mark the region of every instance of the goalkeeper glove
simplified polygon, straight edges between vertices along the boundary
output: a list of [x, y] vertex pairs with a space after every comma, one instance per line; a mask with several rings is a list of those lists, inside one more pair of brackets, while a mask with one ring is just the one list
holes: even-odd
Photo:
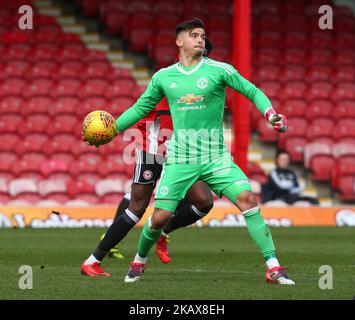
[[284, 132], [286, 131], [288, 127], [287, 123], [287, 119], [284, 115], [280, 114], [277, 114], [275, 110], [271, 107], [272, 108], [267, 109], [264, 115], [265, 117], [268, 121], [273, 127], [275, 131], [280, 132]]

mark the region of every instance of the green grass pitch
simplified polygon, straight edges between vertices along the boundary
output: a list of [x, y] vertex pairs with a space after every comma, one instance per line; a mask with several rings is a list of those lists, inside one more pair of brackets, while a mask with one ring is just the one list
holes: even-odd
[[[297, 286], [268, 285], [264, 280], [264, 265], [260, 255], [250, 238], [245, 228], [185, 228], [172, 233], [170, 243], [172, 262], [167, 265], [163, 265], [152, 250], [148, 269], [137, 283], [124, 284], [123, 279], [130, 260], [135, 255], [140, 229], [134, 229], [119, 246], [126, 258], [122, 260], [106, 258], [103, 264], [106, 271], [112, 274], [111, 278], [94, 278], [82, 276], [79, 268], [81, 263], [96, 246], [104, 229], [0, 229], [0, 299], [120, 299], [124, 300], [139, 299], [186, 299], [190, 300], [201, 299], [215, 300], [222, 299], [230, 300], [249, 299], [342, 299], [351, 300], [355, 294], [355, 230], [351, 228], [328, 227], [318, 228], [271, 228], [280, 262], [289, 267], [289, 274]], [[31, 265], [33, 272], [33, 290], [19, 290], [19, 269], [20, 265]], [[330, 265], [333, 271], [333, 289], [321, 290], [318, 285], [319, 280], [322, 275], [319, 271], [321, 265]]]

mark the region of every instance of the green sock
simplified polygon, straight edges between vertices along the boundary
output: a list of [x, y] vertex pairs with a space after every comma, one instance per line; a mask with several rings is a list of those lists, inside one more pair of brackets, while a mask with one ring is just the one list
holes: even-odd
[[266, 261], [271, 258], [275, 258], [275, 248], [270, 230], [268, 226], [262, 216], [259, 208], [257, 208], [249, 212], [244, 215], [248, 230], [251, 237], [254, 241], [259, 249], [262, 253], [265, 260]]
[[141, 233], [138, 245], [138, 255], [143, 258], [147, 257], [148, 254], [152, 246], [156, 243], [160, 236], [163, 229], [155, 230], [150, 227], [150, 219], [149, 217], [144, 225], [143, 229]]

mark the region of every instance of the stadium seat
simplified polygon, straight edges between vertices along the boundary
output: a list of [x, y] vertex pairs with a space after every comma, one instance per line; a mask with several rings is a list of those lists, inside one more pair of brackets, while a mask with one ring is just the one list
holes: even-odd
[[49, 127], [50, 123], [50, 117], [46, 115], [42, 114], [34, 114], [28, 116], [23, 123], [19, 128], [18, 132], [25, 138], [28, 134], [32, 134], [36, 133], [45, 134], [48, 127]]
[[1, 134], [8, 133], [14, 133], [18, 132], [18, 130], [22, 122], [22, 117], [18, 115], [12, 114], [5, 114], [0, 116], [0, 132]]
[[82, 135], [81, 134], [81, 125], [78, 121], [75, 115], [65, 114], [60, 114], [53, 118], [52, 124], [47, 129], [47, 133], [52, 136], [54, 136], [58, 134], [73, 134], [77, 133], [78, 136]]
[[35, 79], [40, 77], [43, 78], [53, 78], [53, 76], [57, 74], [57, 65], [55, 62], [46, 60], [44, 61], [37, 61], [37, 62], [30, 65], [26, 74], [27, 79], [30, 80]]
[[61, 97], [56, 99], [48, 110], [48, 114], [53, 117], [57, 115], [62, 115], [66, 114], [67, 115], [71, 115], [75, 114], [76, 111], [80, 105], [80, 101], [78, 98], [74, 97]]
[[67, 185], [68, 192], [69, 196], [73, 197], [74, 198], [78, 197], [79, 195], [88, 194], [93, 194], [95, 193], [95, 189], [93, 185], [89, 184], [79, 180], [71, 180]]
[[334, 113], [333, 105], [330, 100], [324, 99], [320, 99], [318, 100], [314, 100], [308, 104], [307, 110], [304, 114], [306, 118], [308, 121], [312, 121], [313, 119], [326, 118], [331, 118], [332, 114], [333, 111]]
[[161, 68], [166, 67], [175, 62], [176, 60], [176, 48], [166, 45], [164, 46], [160, 46], [155, 49], [153, 58], [155, 61], [155, 69], [158, 70]]
[[332, 78], [332, 73], [333, 71], [331, 67], [330, 66], [322, 65], [315, 65], [308, 69], [307, 73], [306, 74], [306, 78], [309, 83], [312, 84], [316, 81], [326, 81], [324, 82], [330, 81], [328, 80]]
[[310, 51], [306, 57], [306, 62], [307, 62], [309, 66], [322, 65], [328, 65], [331, 63], [333, 63], [332, 58], [332, 54], [331, 50], [324, 48], [322, 49], [314, 49]]
[[87, 79], [87, 80], [80, 88], [78, 93], [78, 97], [81, 99], [85, 99], [89, 97], [103, 97], [105, 93], [105, 91], [110, 85], [110, 83], [104, 79], [97, 78], [93, 78], [91, 79]]
[[125, 164], [118, 163], [114, 161], [106, 161], [103, 163], [99, 165], [98, 171], [102, 177], [102, 178], [106, 178], [114, 174], [119, 174], [124, 175], [126, 171], [125, 166]]
[[32, 179], [14, 179], [9, 183], [8, 188], [9, 194], [14, 197], [22, 198], [23, 195], [28, 193], [37, 194], [38, 190], [37, 184], [36, 180]]
[[114, 81], [119, 80], [125, 78], [132, 79], [132, 75], [131, 70], [127, 68], [113, 67], [112, 68], [111, 67], [106, 75], [106, 79], [110, 81]]
[[42, 163], [40, 168], [41, 172], [44, 177], [48, 177], [52, 175], [52, 177], [54, 173], [66, 173], [68, 169], [68, 164], [61, 160], [56, 158], [52, 158], [47, 160]]
[[84, 68], [80, 74], [82, 81], [88, 80], [91, 78], [101, 78], [105, 79], [111, 68], [110, 64], [106, 61], [95, 61], [88, 63], [88, 64], [86, 68]]
[[331, 137], [333, 133], [333, 122], [331, 119], [321, 118], [319, 119], [315, 118], [309, 125], [306, 131], [306, 137], [310, 140], [315, 140], [322, 137]]
[[278, 108], [276, 110], [281, 113], [285, 115], [286, 115], [287, 118], [302, 117], [305, 115], [305, 112], [308, 108], [305, 101], [302, 99], [291, 99], [289, 100], [285, 100], [283, 104]]
[[123, 187], [122, 182], [121, 180], [113, 179], [105, 179], [98, 181], [96, 185], [95, 186], [95, 191], [98, 196], [102, 197], [109, 194], [115, 194], [115, 195], [119, 194], [123, 192]]
[[62, 197], [60, 202], [62, 202], [68, 199], [66, 182], [62, 180], [42, 180], [38, 182], [38, 191], [42, 198], [51, 199], [56, 198], [57, 201], [59, 197], [64, 196], [64, 200]]
[[337, 66], [337, 68], [335, 68], [334, 73], [333, 79], [334, 83], [335, 84], [339, 82], [354, 82], [355, 80], [355, 66]]
[[334, 55], [332, 60], [333, 60], [332, 62], [338, 65], [349, 66], [353, 66], [354, 58], [354, 51], [349, 49], [350, 50], [346, 50], [345, 49], [341, 50], [338, 50]]
[[348, 100], [355, 100], [355, 92], [354, 88], [355, 86], [355, 82], [345, 82], [343, 83], [339, 83], [335, 88], [332, 95], [333, 101]]
[[107, 109], [107, 99], [103, 97], [89, 97], [83, 100], [82, 100], [80, 104], [80, 108], [76, 108], [76, 116], [81, 120], [83, 120], [85, 116], [89, 113], [93, 111], [102, 109], [105, 110]]
[[79, 160], [81, 161], [76, 161], [70, 165], [69, 170], [72, 175], [77, 177], [79, 178], [81, 174], [86, 173], [91, 173], [96, 174], [98, 171], [98, 163], [95, 161], [83, 160]]
[[277, 65], [279, 63], [280, 57], [280, 49], [276, 46], [272, 47], [261, 47], [255, 52], [255, 56], [253, 60], [254, 64], [257, 65], [263, 66], [265, 64], [273, 64]]
[[302, 99], [304, 98], [307, 87], [306, 83], [302, 81], [290, 81], [292, 82], [285, 83], [280, 93], [280, 94], [283, 98], [284, 99]]
[[280, 76], [277, 80], [281, 79], [286, 82], [297, 81], [303, 81], [305, 78], [305, 67], [300, 65], [285, 65], [283, 69], [281, 69]]
[[286, 144], [286, 140], [290, 137], [299, 137], [303, 138], [308, 129], [308, 125], [306, 120], [302, 118], [288, 118], [288, 131], [279, 135], [278, 146], [281, 150], [285, 150]]
[[84, 71], [85, 65], [83, 62], [75, 60], [74, 61], [70, 60], [68, 61], [63, 61], [59, 66], [57, 71], [55, 75], [54, 75], [58, 80], [68, 78], [79, 78], [83, 69]]
[[105, 91], [104, 96], [108, 99], [112, 99], [118, 97], [126, 96], [131, 97], [131, 93], [135, 87], [135, 82], [131, 79], [123, 79], [121, 80], [117, 80], [111, 83], [110, 84]]
[[335, 158], [339, 158], [343, 156], [350, 155], [351, 155], [355, 156], [355, 138], [353, 143], [340, 141], [338, 143], [334, 143], [332, 146], [332, 151], [333, 155]]
[[13, 78], [8, 78], [1, 83], [0, 84], [0, 100], [2, 97], [14, 95], [21, 96], [26, 85], [26, 81], [24, 79], [20, 78], [12, 77]]
[[107, 194], [100, 198], [102, 203], [116, 205], [120, 202], [124, 195], [124, 193], [116, 193], [114, 194]]
[[0, 80], [4, 80], [8, 78], [9, 77], [18, 77], [20, 78], [25, 77], [27, 72], [29, 68], [29, 64], [27, 61], [21, 60], [9, 60], [7, 63], [2, 66], [0, 66]]
[[335, 161], [332, 155], [318, 154], [319, 155], [315, 155], [310, 159], [311, 179], [317, 181], [330, 181], [331, 177], [331, 169], [333, 168]]
[[52, 89], [51, 94], [52, 98], [58, 98], [64, 96], [72, 96], [76, 97], [80, 87], [81, 87], [81, 81], [75, 78], [62, 78], [64, 79], [60, 79], [60, 81], [56, 83]]
[[343, 100], [341, 101], [340, 101], [336, 104], [333, 113], [332, 111], [332, 116], [334, 121], [338, 121], [340, 119], [352, 118], [355, 119], [355, 101], [351, 100]]
[[64, 152], [68, 153], [72, 152], [70, 151], [73, 145], [75, 145], [78, 141], [76, 137], [72, 134], [58, 134], [54, 136], [46, 143], [46, 144], [43, 149], [44, 152], [49, 156], [53, 153], [60, 152]]
[[1, 135], [0, 144], [0, 152], [13, 152], [16, 145], [20, 142], [20, 138], [18, 134], [14, 133], [4, 133]]
[[355, 138], [355, 129], [354, 131], [355, 125], [355, 119], [339, 119], [339, 118], [335, 121], [337, 121], [336, 130], [333, 131], [333, 138], [337, 141], [338, 141], [344, 138], [351, 138], [349, 137]]
[[127, 15], [125, 11], [120, 9], [115, 9], [117, 10], [107, 10], [106, 14], [104, 16], [104, 23], [106, 27], [106, 32], [110, 35], [122, 35], [123, 31], [124, 22]]
[[24, 100], [24, 104], [21, 110], [22, 115], [24, 116], [28, 116], [38, 114], [42, 114], [46, 115], [49, 111], [51, 107], [53, 104], [53, 100], [49, 97], [33, 97], [29, 100]]
[[108, 62], [106, 53], [100, 50], [92, 49], [90, 49], [83, 58], [83, 60], [85, 63], [90, 65], [91, 63], [102, 62]]
[[290, 137], [289, 136], [285, 142], [285, 149], [290, 155], [291, 160], [295, 162], [302, 162], [304, 157], [304, 149], [307, 144], [307, 139], [303, 137], [294, 137]]
[[339, 198], [343, 200], [355, 201], [355, 175], [351, 175], [353, 176], [348, 176], [340, 177], [339, 180], [339, 192], [340, 190]]
[[264, 81], [259, 84], [260, 89], [264, 91], [267, 96], [271, 99], [275, 99], [274, 98], [278, 99], [280, 96], [281, 89], [281, 85], [280, 82], [276, 81]]
[[7, 96], [1, 99], [0, 100], [0, 113], [1, 115], [10, 114], [19, 114], [24, 103], [24, 99], [22, 97], [16, 96]]
[[286, 65], [291, 64], [298, 64], [300, 65], [304, 63], [306, 56], [306, 51], [302, 48], [292, 48], [288, 49], [285, 49], [285, 51], [281, 53], [280, 59], [279, 63]]
[[272, 64], [268, 64], [268, 65], [261, 66], [255, 70], [257, 71], [252, 74], [254, 81], [259, 82], [267, 80], [278, 81], [280, 76], [280, 67], [277, 65]]
[[260, 141], [269, 142], [273, 142], [277, 141], [277, 133], [270, 124], [266, 121], [264, 117], [260, 117], [258, 121], [257, 122], [257, 126], [256, 130], [258, 131], [259, 135], [259, 139]]

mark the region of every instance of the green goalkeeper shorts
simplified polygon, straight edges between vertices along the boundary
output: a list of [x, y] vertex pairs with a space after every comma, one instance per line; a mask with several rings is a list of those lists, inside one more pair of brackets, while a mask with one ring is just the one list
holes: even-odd
[[165, 162], [155, 198], [155, 207], [166, 210], [171, 212], [175, 212], [177, 205], [185, 196], [190, 187], [197, 181], [202, 181], [206, 182], [212, 191], [219, 196], [225, 196], [234, 203], [238, 195], [244, 190], [252, 191], [248, 178], [244, 173], [233, 161], [229, 153], [213, 162], [205, 164], [184, 164], [166, 163]]

